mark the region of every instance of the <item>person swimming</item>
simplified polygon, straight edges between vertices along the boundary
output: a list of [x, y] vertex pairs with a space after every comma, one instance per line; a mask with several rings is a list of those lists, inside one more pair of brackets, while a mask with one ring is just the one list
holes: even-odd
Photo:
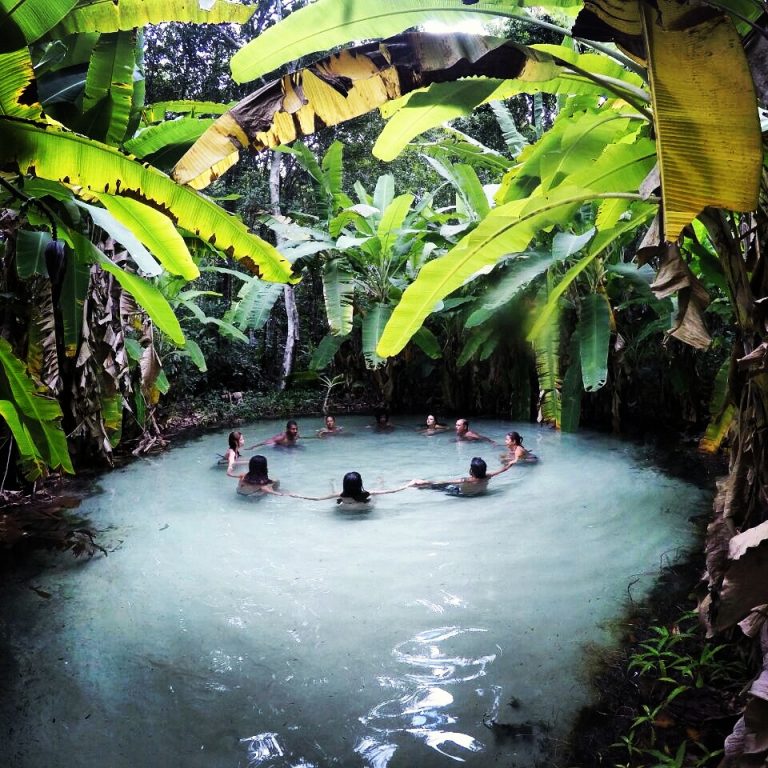
[[511, 465], [507, 464], [499, 470], [492, 472], [488, 472], [486, 462], [480, 457], [473, 457], [470, 464], [468, 477], [443, 481], [429, 481], [425, 480], [411, 481], [417, 487], [444, 491], [451, 495], [472, 496], [484, 493], [487, 489], [489, 480], [508, 470]]
[[241, 459], [240, 450], [244, 445], [245, 439], [243, 435], [240, 431], [231, 431], [228, 437], [228, 448], [224, 455], [220, 457], [218, 463], [222, 465], [226, 464], [229, 470], [237, 464], [244, 464], [245, 460]]
[[470, 442], [485, 441], [496, 445], [496, 442], [492, 439], [475, 432], [470, 429], [468, 420], [464, 418], [460, 418], [455, 423], [456, 442], [463, 442], [472, 441]]
[[236, 475], [232, 472], [232, 468], [228, 468], [227, 473], [229, 477], [237, 477], [239, 481], [238, 484], [237, 493], [243, 495], [252, 495], [262, 493], [268, 493], [276, 495], [285, 495], [276, 490], [279, 486], [279, 481], [270, 479], [268, 475], [268, 465], [266, 457], [262, 455], [256, 455], [250, 458], [247, 473]]
[[501, 462], [509, 465], [521, 462], [534, 462], [538, 461], [538, 457], [523, 447], [523, 438], [517, 431], [509, 431], [505, 437], [506, 453], [501, 455]]
[[328, 436], [333, 436], [342, 433], [344, 428], [336, 424], [335, 416], [330, 415], [325, 415], [324, 427], [317, 431], [317, 436], [321, 438]]
[[285, 447], [294, 447], [298, 446], [299, 430], [296, 420], [287, 420], [285, 431], [277, 434], [263, 441], [257, 443], [250, 447], [250, 449], [266, 445]]
[[375, 417], [375, 424], [368, 428], [373, 428], [374, 431], [382, 433], [387, 433], [393, 431], [396, 427], [390, 423], [388, 411], [381, 409], [376, 412]]
[[354, 470], [345, 474], [342, 481], [342, 490], [340, 494], [335, 493], [318, 497], [300, 495], [291, 493], [286, 495], [307, 500], [318, 501], [336, 498], [337, 504], [350, 504], [365, 505], [372, 501], [371, 497], [399, 492], [406, 489], [414, 484], [413, 480], [408, 483], [397, 488], [368, 491], [364, 489], [361, 475]]
[[422, 434], [430, 436], [435, 434], [440, 431], [444, 431], [449, 428], [445, 425], [440, 423], [436, 420], [435, 416], [431, 414], [427, 416], [425, 425], [419, 427], [419, 430]]

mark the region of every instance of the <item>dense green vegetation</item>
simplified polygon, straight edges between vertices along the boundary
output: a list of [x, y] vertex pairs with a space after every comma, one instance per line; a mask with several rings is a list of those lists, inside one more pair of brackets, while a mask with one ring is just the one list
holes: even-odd
[[[5, 470], [2, 488], [111, 461], [118, 444], [140, 453], [163, 443], [163, 409], [242, 391], [255, 410], [276, 388], [313, 386], [319, 404], [353, 408], [361, 403], [537, 419], [567, 431], [584, 424], [619, 430], [688, 429], [708, 452], [730, 446], [730, 472], [720, 489], [709, 530], [703, 618], [712, 632], [740, 623], [751, 638], [768, 638], [759, 608], [768, 602], [764, 561], [768, 515], [768, 393], [766, 171], [766, 5], [758, 0], [626, 2], [624, 19], [617, 21], [607, 0], [484, 0], [480, 2], [391, 0], [393, 13], [378, 15], [381, 0], [321, 0], [308, 4], [214, 2], [207, 11], [178, 2], [0, 1], [3, 38], [0, 50], [0, 409]], [[733, 766], [766, 753], [760, 740], [768, 732], [759, 680], [728, 750]], [[492, 34], [404, 32], [435, 20], [461, 25], [490, 22]]]

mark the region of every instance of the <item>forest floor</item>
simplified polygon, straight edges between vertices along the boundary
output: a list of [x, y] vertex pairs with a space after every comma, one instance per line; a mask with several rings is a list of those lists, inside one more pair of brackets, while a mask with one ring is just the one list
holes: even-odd
[[[587, 673], [594, 689], [594, 704], [581, 712], [569, 739], [566, 754], [559, 754], [556, 764], [562, 768], [649, 768], [657, 766], [715, 767], [719, 761], [724, 737], [729, 733], [744, 703], [742, 689], [749, 676], [746, 653], [733, 643], [727, 649], [706, 638], [695, 615], [696, 592], [704, 567], [701, 546], [685, 561], [661, 569], [655, 589], [642, 604], [630, 601], [625, 615], [617, 625], [622, 639], [614, 652], [595, 651], [595, 663]], [[6, 569], [22, 563], [27, 553], [34, 548], [69, 550], [76, 556], [90, 556], [101, 548], [84, 520], [78, 519], [76, 509], [97, 471], [64, 480], [52, 478], [38, 486], [36, 493], [4, 492], [5, 507], [0, 514], [0, 559]], [[255, 419], [320, 416], [324, 407], [322, 392], [301, 390], [266, 396], [211, 397], [207, 403], [178, 403], [160, 418], [164, 439], [171, 443], [211, 429], [234, 428]], [[699, 455], [692, 444], [681, 450], [679, 437], [653, 446], [655, 459], [666, 471], [713, 490], [715, 479], [728, 473], [724, 459]], [[333, 404], [333, 412], [365, 413], [374, 411], [369, 402], [352, 400]], [[116, 465], [132, 460], [130, 442], [116, 457]], [[699, 527], [702, 542], [707, 516], [690, 521]]]

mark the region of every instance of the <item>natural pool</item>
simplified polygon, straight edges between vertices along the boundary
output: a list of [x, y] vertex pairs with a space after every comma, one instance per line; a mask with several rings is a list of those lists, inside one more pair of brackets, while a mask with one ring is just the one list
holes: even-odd
[[[663, 563], [675, 560], [694, 538], [689, 518], [709, 509], [706, 492], [660, 472], [640, 448], [599, 435], [561, 435], [530, 426], [478, 420], [471, 427], [500, 441], [508, 429], [518, 429], [541, 462], [513, 468], [492, 481], [487, 496], [457, 499], [435, 491], [412, 489], [378, 498], [369, 512], [349, 512], [330, 501], [312, 502], [281, 497], [241, 498], [214, 458], [226, 448], [226, 432], [197, 439], [162, 455], [106, 475], [83, 507], [110, 553], [83, 564], [60, 555], [34, 577], [5, 584], [2, 609], [2, 680], [0, 747], [1, 764], [17, 768], [173, 766], [287, 768], [337, 766], [404, 768], [453, 764], [527, 766], [556, 755], [578, 709], [590, 699], [583, 668], [612, 638], [610, 628], [630, 598], [640, 600]], [[358, 469], [369, 489], [393, 487], [414, 478], [447, 479], [465, 474], [472, 456], [483, 456], [494, 470], [500, 447], [453, 442], [453, 432], [427, 437], [413, 431], [416, 419], [399, 417], [397, 430], [374, 435], [361, 417], [338, 418], [347, 435], [307, 441], [298, 449], [261, 448], [283, 489], [315, 495], [332, 492], [346, 470]], [[261, 422], [244, 429], [247, 446], [281, 430], [283, 422]], [[304, 436], [321, 426], [320, 418], [299, 421]], [[492, 721], [512, 725], [512, 729], [488, 728]]]

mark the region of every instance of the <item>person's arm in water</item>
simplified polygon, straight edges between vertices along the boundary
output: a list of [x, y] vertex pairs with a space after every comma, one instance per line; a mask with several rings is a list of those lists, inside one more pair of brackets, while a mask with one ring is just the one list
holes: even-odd
[[399, 492], [408, 488], [413, 487], [420, 481], [414, 479], [403, 485], [399, 487], [393, 489], [389, 489], [377, 490], [369, 491], [370, 495], [381, 495], [394, 493]]
[[488, 479], [495, 477], [504, 472], [510, 469], [513, 463], [511, 462], [504, 465], [501, 469], [491, 472], [487, 472], [485, 478]]

